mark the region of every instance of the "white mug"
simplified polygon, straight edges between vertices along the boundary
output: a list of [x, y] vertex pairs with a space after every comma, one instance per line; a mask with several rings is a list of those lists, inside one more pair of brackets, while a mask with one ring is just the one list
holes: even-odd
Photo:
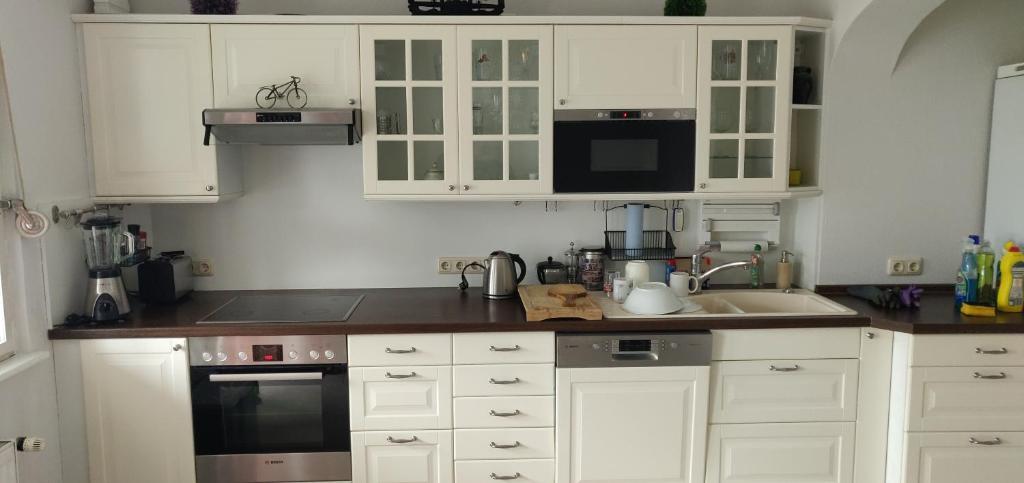
[[642, 283], [650, 282], [650, 268], [646, 261], [640, 260], [628, 261], [625, 267], [625, 278], [631, 281], [634, 287]]
[[669, 286], [677, 297], [685, 297], [694, 292], [690, 290], [690, 279], [693, 278], [690, 274], [684, 271], [674, 272], [670, 273]]

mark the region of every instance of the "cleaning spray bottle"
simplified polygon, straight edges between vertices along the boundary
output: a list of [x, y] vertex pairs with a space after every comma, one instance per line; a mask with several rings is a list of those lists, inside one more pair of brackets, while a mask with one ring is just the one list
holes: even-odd
[[995, 284], [995, 254], [990, 242], [988, 240], [984, 240], [977, 255], [978, 281], [978, 290], [977, 303], [981, 305], [990, 306], [994, 306], [996, 301]]
[[997, 300], [997, 307], [1000, 312], [1022, 312], [1024, 308], [1024, 253], [1021, 252], [1021, 248], [1011, 241], [1004, 244], [1004, 253], [999, 265], [1000, 269], [1000, 281]]
[[977, 250], [977, 240], [972, 236], [964, 240], [960, 267], [957, 273], [955, 291], [955, 305], [958, 311], [964, 303], [974, 303], [977, 298], [978, 275], [976, 254]]

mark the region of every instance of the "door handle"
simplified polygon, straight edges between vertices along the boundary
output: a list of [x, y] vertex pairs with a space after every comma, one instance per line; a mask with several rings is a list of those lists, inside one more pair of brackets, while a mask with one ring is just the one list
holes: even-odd
[[1008, 352], [1007, 348], [1003, 348], [991, 350], [986, 350], [979, 347], [975, 348], [975, 354], [992, 355], [1000, 355], [1007, 354]]
[[490, 351], [499, 352], [512, 352], [521, 350], [521, 348], [518, 344], [512, 347], [498, 347], [491, 345], [489, 349]]
[[208, 379], [212, 382], [254, 382], [277, 381], [298, 381], [323, 380], [323, 373], [319, 372], [301, 372], [299, 373], [260, 373], [238, 374], [211, 374]]
[[512, 412], [498, 412], [494, 410], [490, 410], [489, 413], [491, 416], [500, 417], [508, 417], [517, 416], [521, 414], [520, 410], [517, 409]]
[[797, 364], [789, 367], [783, 367], [772, 365], [770, 365], [769, 370], [775, 372], [793, 372], [799, 370], [800, 368]]
[[389, 372], [385, 372], [385, 377], [391, 379], [402, 379], [411, 378], [417, 376], [417, 372], [413, 371], [408, 374], [393, 374]]
[[520, 378], [517, 377], [511, 380], [497, 380], [493, 378], [490, 378], [489, 381], [490, 384], [503, 385], [516, 384], [521, 382]]
[[1003, 372], [996, 374], [987, 374], [989, 375], [979, 373], [974, 371], [973, 376], [976, 379], [987, 379], [991, 380], [1000, 379], [1004, 379], [1008, 376]]
[[490, 473], [490, 478], [494, 480], [513, 480], [518, 479], [522, 476], [518, 471], [512, 475], [498, 475], [494, 472]]
[[393, 438], [392, 436], [388, 436], [386, 440], [390, 443], [399, 444], [405, 444], [414, 442], [418, 441], [418, 437], [414, 436], [410, 438], [404, 439], [398, 438], [400, 439]]
[[499, 444], [492, 441], [489, 445], [491, 448], [500, 449], [508, 449], [517, 448], [521, 446], [521, 444], [518, 440], [511, 444]]
[[978, 440], [973, 437], [969, 437], [969, 443], [973, 445], [992, 446], [1003, 444], [1002, 443], [1001, 439], [997, 437], [990, 440]]
[[389, 347], [386, 347], [385, 350], [386, 353], [395, 354], [403, 354], [414, 353], [418, 350], [414, 347], [410, 347], [409, 349], [393, 349]]

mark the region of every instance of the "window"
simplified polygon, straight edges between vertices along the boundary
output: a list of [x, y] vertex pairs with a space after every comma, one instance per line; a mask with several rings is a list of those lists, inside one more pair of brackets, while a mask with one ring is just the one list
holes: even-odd
[[[2, 52], [0, 52], [0, 196], [5, 198], [15, 193], [17, 188], [13, 174], [17, 161], [10, 113]], [[5, 212], [0, 217], [0, 362], [14, 355], [16, 347], [16, 340], [12, 321], [7, 319], [5, 310], [3, 285], [10, 274], [6, 269], [10, 268], [12, 237], [16, 237], [11, 219], [14, 214]]]

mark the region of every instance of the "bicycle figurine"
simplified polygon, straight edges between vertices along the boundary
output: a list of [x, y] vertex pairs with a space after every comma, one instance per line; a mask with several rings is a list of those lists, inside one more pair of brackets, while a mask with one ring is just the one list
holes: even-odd
[[298, 86], [301, 81], [301, 77], [291, 76], [291, 81], [282, 84], [276, 85], [265, 86], [259, 89], [256, 96], [257, 105], [262, 108], [268, 109], [273, 107], [282, 96], [290, 107], [297, 109], [305, 107], [308, 101], [306, 92]]

